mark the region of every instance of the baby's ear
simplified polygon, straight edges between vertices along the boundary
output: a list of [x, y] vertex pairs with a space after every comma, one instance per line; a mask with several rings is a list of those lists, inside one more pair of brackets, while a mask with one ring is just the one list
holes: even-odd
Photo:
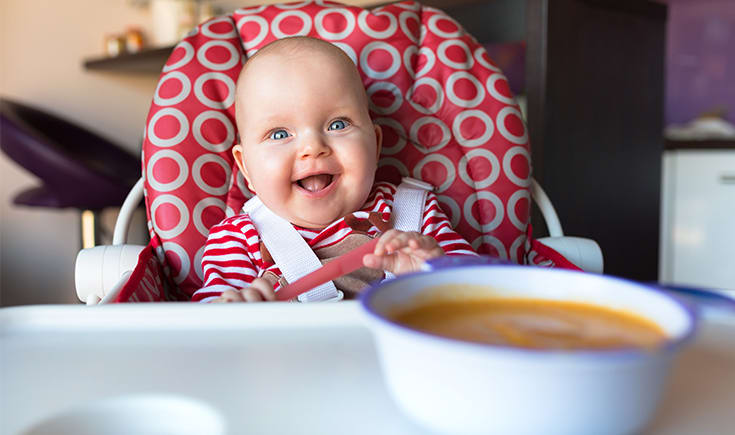
[[382, 148], [382, 140], [383, 136], [382, 133], [382, 129], [380, 125], [376, 123], [374, 123], [374, 127], [376, 139], [376, 157], [379, 161]]
[[244, 151], [241, 143], [236, 143], [232, 148], [232, 153], [235, 161], [247, 184], [248, 189], [254, 192], [249, 176], [247, 169], [244, 163], [243, 156]]

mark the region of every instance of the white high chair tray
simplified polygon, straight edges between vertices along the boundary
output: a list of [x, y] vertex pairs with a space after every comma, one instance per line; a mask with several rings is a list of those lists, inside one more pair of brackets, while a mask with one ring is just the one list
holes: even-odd
[[[150, 304], [126, 304], [94, 307], [76, 306], [31, 306], [0, 309], [0, 434], [16, 434], [58, 413], [112, 397], [144, 393], [164, 393], [184, 396], [208, 403], [225, 417], [227, 434], [419, 434], [428, 433], [401, 414], [384, 385], [373, 342], [356, 301], [333, 304], [296, 304], [288, 303], [244, 305]], [[729, 434], [735, 424], [735, 315], [721, 315], [704, 321], [698, 339], [679, 357], [657, 415], [646, 434]]]

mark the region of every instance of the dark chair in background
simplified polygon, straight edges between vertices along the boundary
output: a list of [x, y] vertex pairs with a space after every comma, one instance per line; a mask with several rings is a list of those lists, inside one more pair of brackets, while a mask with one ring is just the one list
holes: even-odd
[[82, 247], [94, 247], [99, 232], [98, 213], [105, 207], [119, 207], [140, 175], [140, 159], [104, 138], [74, 123], [36, 108], [6, 99], [0, 99], [0, 148], [8, 157], [40, 179], [42, 185], [23, 190], [14, 197], [14, 204], [38, 207], [63, 208], [71, 207], [81, 210], [82, 230]]

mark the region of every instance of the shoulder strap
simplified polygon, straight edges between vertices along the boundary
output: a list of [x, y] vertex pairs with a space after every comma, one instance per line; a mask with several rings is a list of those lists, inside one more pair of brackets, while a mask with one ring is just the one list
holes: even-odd
[[[398, 187], [394, 196], [391, 217], [392, 228], [404, 231], [412, 231], [421, 232], [426, 199], [428, 192], [434, 190], [431, 184], [409, 177], [403, 177], [401, 183]], [[390, 272], [386, 271], [386, 279], [391, 279], [396, 277]]]
[[426, 199], [428, 192], [434, 190], [431, 184], [409, 177], [403, 177], [401, 183], [397, 188], [393, 201], [391, 216], [391, 220], [393, 228], [403, 231], [412, 231], [421, 232]]
[[[322, 266], [317, 256], [290, 222], [277, 215], [265, 206], [258, 197], [254, 196], [243, 205], [243, 211], [249, 214], [250, 218], [258, 231], [260, 238], [270, 253], [286, 280], [290, 283]], [[340, 298], [341, 293], [337, 289], [331, 280], [299, 296], [298, 301], [303, 302], [313, 302]]]

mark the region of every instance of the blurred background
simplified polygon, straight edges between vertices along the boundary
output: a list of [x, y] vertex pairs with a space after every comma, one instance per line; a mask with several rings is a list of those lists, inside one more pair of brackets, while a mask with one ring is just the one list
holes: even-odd
[[[631, 278], [735, 289], [735, 269], [722, 248], [707, 245], [707, 238], [698, 228], [716, 225], [719, 240], [735, 242], [735, 230], [731, 216], [735, 216], [735, 83], [735, 49], [735, 3], [731, 0], [661, 0], [664, 17], [663, 45], [652, 62], [663, 58], [663, 73], [654, 78], [661, 86], [660, 116], [653, 118], [661, 137], [654, 150], [662, 165], [653, 169], [654, 178], [662, 180], [651, 190], [657, 212], [646, 231], [652, 234], [644, 272], [615, 267], [616, 246], [580, 227], [580, 235], [600, 239], [604, 252], [612, 253], [611, 273]], [[211, 1], [168, 0], [65, 0], [61, 2], [41, 0], [1, 0], [0, 5], [0, 98], [51, 113], [102, 137], [132, 157], [139, 159], [142, 129], [162, 65], [175, 40], [201, 20], [245, 6], [276, 1], [225, 0]], [[74, 261], [81, 244], [81, 209], [73, 207], [15, 205], [21, 193], [39, 184], [39, 179], [6, 153], [0, 155], [0, 305], [77, 303], [74, 287]], [[490, 19], [485, 27], [510, 25], [495, 37], [490, 29], [478, 37], [507, 74], [513, 90], [525, 101], [529, 66], [533, 48], [527, 41], [526, 14], [541, 1], [528, 0], [531, 9], [526, 10], [524, 0], [461, 1], [426, 2], [455, 11], [460, 23], [469, 6], [482, 6], [505, 13], [510, 18], [494, 25]], [[719, 192], [705, 206], [714, 216], [679, 215], [692, 204], [676, 198], [681, 185], [694, 185], [689, 178], [676, 181], [691, 154], [710, 156], [726, 162], [716, 187], [701, 187], [707, 192]], [[107, 207], [97, 214], [99, 242], [108, 244], [118, 209]], [[145, 214], [140, 210], [133, 224], [132, 243], [146, 243]], [[559, 208], [567, 194], [551, 180], [551, 199]], [[691, 260], [683, 251], [715, 253], [714, 259]], [[686, 276], [675, 276], [679, 263], [693, 265]], [[386, 2], [350, 0], [344, 3], [368, 6]], [[632, 0], [612, 3], [627, 5], [650, 2]], [[711, 166], [706, 162], [694, 164], [699, 169]], [[706, 281], [699, 278], [713, 276], [712, 267], [716, 281]], [[634, 89], [630, 91], [645, 94], [648, 89]], [[619, 251], [637, 249], [629, 245]]]

